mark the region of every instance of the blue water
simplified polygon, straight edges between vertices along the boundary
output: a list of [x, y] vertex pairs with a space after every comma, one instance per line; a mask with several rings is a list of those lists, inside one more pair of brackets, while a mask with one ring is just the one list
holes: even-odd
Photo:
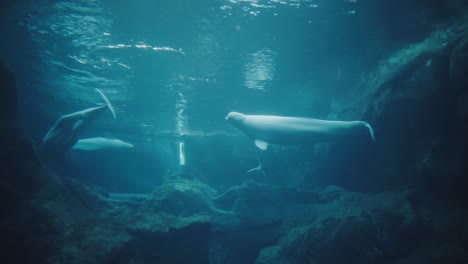
[[[467, 183], [468, 79], [468, 2], [464, 0], [161, 0], [23, 0], [0, 2], [0, 73], [1, 89], [0, 120], [0, 197], [6, 202], [0, 211], [0, 232], [8, 244], [2, 256], [10, 263], [293, 263], [467, 263], [468, 241]], [[230, 111], [256, 115], [291, 116], [343, 121], [360, 120], [370, 123], [376, 140], [360, 132], [344, 134], [324, 144], [270, 145], [265, 152], [256, 147], [252, 139], [224, 119]], [[60, 132], [60, 117], [107, 103], [98, 91], [106, 95], [115, 110], [116, 118], [107, 109], [79, 131], [77, 139], [102, 138], [125, 141], [119, 148], [89, 151], [77, 148], [53, 154], [63, 146], [45, 136], [48, 132]]]
[[[10, 69], [17, 74], [19, 124], [39, 140], [60, 116], [103, 103], [94, 88], [100, 88], [109, 98], [116, 110], [118, 118], [114, 121], [109, 113], [85, 131], [85, 135], [117, 138], [136, 144], [136, 154], [117, 154], [108, 159], [81, 157], [92, 162], [76, 166], [88, 168], [76, 174], [100, 174], [91, 181], [108, 187], [117, 181], [113, 174], [123, 174], [119, 189], [125, 190], [125, 186], [147, 186], [134, 189], [129, 187], [127, 191], [149, 191], [158, 181], [154, 175], [176, 166], [177, 152], [172, 145], [180, 141], [183, 135], [198, 137], [218, 135], [240, 135], [238, 131], [226, 124], [224, 118], [229, 111], [237, 111], [253, 114], [264, 114], [326, 118], [337, 108], [359, 99], [362, 92], [369, 88], [366, 82], [380, 61], [394, 51], [410, 43], [421, 41], [434, 29], [435, 21], [446, 19], [452, 5], [441, 9], [437, 2], [427, 6], [424, 1], [397, 1], [385, 2], [344, 0], [322, 1], [213, 1], [92, 1], [39, 1], [11, 4], [2, 10], [4, 17], [1, 55]], [[223, 168], [231, 165], [214, 160], [204, 171], [219, 181], [219, 170], [206, 171], [213, 166]], [[239, 183], [245, 176], [231, 182]], [[249, 159], [256, 160], [251, 151]]]

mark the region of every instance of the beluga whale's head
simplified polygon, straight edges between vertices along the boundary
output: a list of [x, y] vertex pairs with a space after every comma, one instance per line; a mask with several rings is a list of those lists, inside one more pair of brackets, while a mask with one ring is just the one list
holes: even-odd
[[232, 125], [236, 127], [239, 127], [245, 118], [245, 115], [241, 113], [235, 112], [230, 112], [225, 118], [226, 121]]
[[229, 112], [225, 119], [228, 122], [234, 125], [235, 124], [243, 120], [245, 116], [244, 114], [236, 112]]

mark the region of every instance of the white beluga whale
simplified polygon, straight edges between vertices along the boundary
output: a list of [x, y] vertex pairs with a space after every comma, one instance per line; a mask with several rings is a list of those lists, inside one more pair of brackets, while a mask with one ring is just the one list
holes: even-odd
[[262, 150], [266, 150], [269, 144], [290, 145], [332, 142], [347, 136], [358, 135], [364, 135], [369, 137], [375, 141], [373, 129], [367, 122], [361, 121], [345, 121], [323, 120], [311, 118], [299, 117], [292, 117], [265, 115], [248, 115], [236, 112], [230, 112], [226, 117], [227, 121], [255, 141], [255, 145]]
[[101, 137], [95, 137], [93, 138], [81, 139], [77, 141], [75, 145], [72, 147], [72, 151], [73, 150], [92, 151], [101, 150], [124, 150], [133, 149], [134, 147], [131, 143], [125, 142], [121, 140], [117, 139], [112, 139]]
[[42, 144], [40, 147], [41, 152], [51, 156], [62, 155], [73, 147], [77, 142], [79, 138], [79, 134], [88, 123], [101, 113], [108, 109], [110, 110], [114, 118], [116, 118], [114, 109], [105, 95], [98, 89], [96, 90], [101, 96], [106, 104], [101, 106], [89, 108], [84, 110], [61, 116], [48, 131], [42, 140]]

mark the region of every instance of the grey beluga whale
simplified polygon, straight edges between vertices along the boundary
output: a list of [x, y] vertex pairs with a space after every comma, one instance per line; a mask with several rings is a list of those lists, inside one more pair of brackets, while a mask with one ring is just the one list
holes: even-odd
[[73, 147], [78, 141], [79, 135], [83, 129], [90, 121], [94, 119], [100, 114], [108, 109], [110, 110], [115, 120], [116, 117], [115, 111], [114, 109], [105, 95], [100, 90], [96, 88], [96, 91], [100, 94], [104, 101], [105, 105], [90, 108], [61, 116], [47, 132], [43, 139], [40, 147], [41, 153], [54, 156], [62, 155]]
[[269, 144], [289, 145], [331, 142], [349, 135], [354, 135], [361, 134], [366, 135], [374, 141], [374, 133], [372, 128], [367, 122], [361, 121], [346, 121], [324, 120], [301, 117], [293, 117], [266, 115], [248, 115], [236, 112], [231, 112], [225, 117], [228, 122], [243, 132], [248, 136], [255, 141], [255, 145], [262, 150], [266, 150]]

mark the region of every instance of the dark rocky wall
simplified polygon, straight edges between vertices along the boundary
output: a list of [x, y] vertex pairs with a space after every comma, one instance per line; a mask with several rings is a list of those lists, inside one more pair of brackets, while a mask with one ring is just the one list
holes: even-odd
[[17, 94], [15, 80], [13, 74], [8, 70], [4, 64], [0, 60], [0, 88], [1, 92], [0, 103], [0, 122], [9, 122], [11, 123], [16, 121]]
[[365, 191], [379, 191], [391, 188], [396, 189], [411, 185], [427, 187], [436, 193], [447, 196], [465, 196], [462, 186], [467, 186], [466, 175], [467, 157], [466, 153], [468, 128], [466, 120], [466, 92], [467, 82], [466, 75], [467, 34], [463, 31], [443, 45], [432, 49], [422, 51], [405, 64], [400, 66], [386, 79], [381, 82], [358, 102], [359, 106], [347, 108], [337, 114], [337, 118], [352, 118], [367, 120], [374, 128], [376, 140], [373, 145], [366, 142], [346, 142], [332, 145], [323, 160], [319, 165], [319, 170], [325, 175], [324, 183], [338, 184], [354, 190]]

